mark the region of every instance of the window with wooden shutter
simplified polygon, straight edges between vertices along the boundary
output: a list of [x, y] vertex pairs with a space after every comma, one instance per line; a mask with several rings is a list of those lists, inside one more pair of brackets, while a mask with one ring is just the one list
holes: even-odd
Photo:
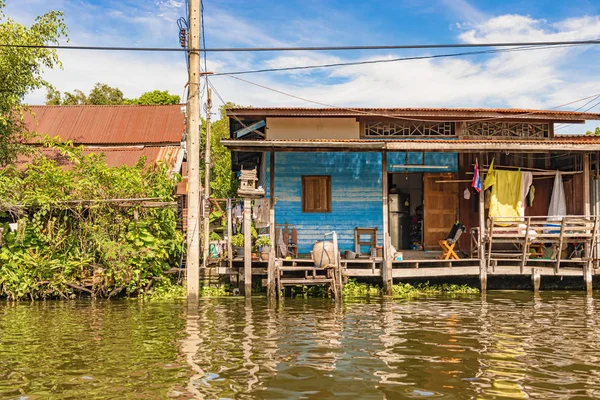
[[302, 176], [302, 212], [331, 212], [332, 207], [331, 194], [331, 176]]

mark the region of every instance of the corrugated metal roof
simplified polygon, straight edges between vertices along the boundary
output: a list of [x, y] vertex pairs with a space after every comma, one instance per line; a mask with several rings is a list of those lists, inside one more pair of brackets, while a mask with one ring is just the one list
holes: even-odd
[[573, 111], [497, 108], [317, 108], [287, 107], [265, 108], [243, 108], [232, 108], [227, 111], [227, 115], [269, 116], [273, 117], [304, 116], [316, 117], [321, 116], [348, 116], [352, 117], [365, 116], [415, 116], [432, 118], [437, 117], [470, 118], [492, 118], [500, 116], [504, 118], [514, 117], [520, 119], [527, 118], [531, 119], [578, 120], [600, 120], [600, 114], [594, 113], [586, 113]]
[[181, 110], [181, 105], [133, 106], [126, 105], [110, 106], [100, 106], [82, 105], [80, 106], [31, 106], [31, 113], [25, 113], [25, 121], [29, 130], [43, 135], [58, 136], [65, 141], [70, 140], [77, 144], [176, 144], [181, 142], [185, 128], [185, 117]]
[[[84, 151], [85, 154], [94, 153], [100, 154], [101, 153], [105, 155], [106, 162], [109, 167], [132, 166], [136, 165], [140, 158], [144, 156], [147, 158], [146, 165], [154, 163], [158, 161], [163, 161], [167, 163], [172, 170], [175, 165], [178, 157], [182, 149], [178, 146], [146, 147], [140, 146], [138, 147], [125, 147], [121, 148], [117, 147], [87, 148]], [[44, 155], [49, 158], [54, 160], [61, 165], [69, 166], [69, 160], [57, 151], [50, 149], [37, 149]], [[17, 166], [21, 168], [31, 161], [31, 157], [22, 157], [16, 162]]]

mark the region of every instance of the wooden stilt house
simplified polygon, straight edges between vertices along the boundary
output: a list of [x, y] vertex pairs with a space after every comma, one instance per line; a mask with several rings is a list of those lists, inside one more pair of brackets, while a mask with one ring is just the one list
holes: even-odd
[[[594, 263], [600, 201], [598, 178], [600, 138], [592, 136], [559, 135], [554, 131], [563, 124], [580, 124], [588, 120], [600, 120], [600, 114], [564, 111], [501, 109], [396, 108], [392, 109], [237, 108], [229, 110], [231, 138], [222, 143], [232, 151], [235, 168], [258, 169], [261, 184], [271, 201], [271, 235], [273, 243], [277, 243], [279, 226], [296, 228], [298, 254], [309, 255], [314, 243], [333, 230], [337, 233], [343, 276], [381, 276], [387, 291], [394, 278], [469, 275], [480, 276], [484, 290], [488, 274], [511, 275], [529, 274], [539, 283], [539, 275], [582, 275], [590, 288]], [[453, 247], [457, 257], [445, 258], [439, 242], [449, 239], [448, 234], [456, 223], [465, 228]], [[286, 259], [274, 251], [269, 264], [269, 284], [277, 263]], [[487, 192], [473, 187], [473, 178], [478, 172], [481, 186], [492, 183]]]

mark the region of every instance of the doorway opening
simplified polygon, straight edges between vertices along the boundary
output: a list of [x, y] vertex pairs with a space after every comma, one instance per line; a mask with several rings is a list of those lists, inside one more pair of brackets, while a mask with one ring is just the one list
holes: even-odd
[[389, 177], [389, 223], [391, 242], [392, 246], [398, 250], [423, 250], [423, 173], [392, 173]]

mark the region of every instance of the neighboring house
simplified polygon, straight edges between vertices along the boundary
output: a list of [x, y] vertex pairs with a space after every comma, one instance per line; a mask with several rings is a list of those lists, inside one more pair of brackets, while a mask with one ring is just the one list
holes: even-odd
[[[460, 246], [474, 266], [493, 264], [494, 259], [477, 252], [485, 244], [490, 243], [498, 229], [485, 231], [487, 221], [494, 223], [482, 200], [471, 187], [476, 158], [483, 174], [493, 160], [498, 171], [533, 171], [535, 191], [534, 202], [526, 205], [523, 197], [519, 201], [521, 224], [527, 224], [526, 216], [548, 216], [556, 172], [561, 170], [566, 202], [566, 215], [589, 216], [600, 212], [590, 205], [590, 178], [597, 166], [600, 138], [557, 135], [554, 128], [559, 124], [579, 124], [589, 120], [600, 120], [600, 114], [564, 111], [497, 109], [398, 108], [322, 109], [308, 108], [236, 108], [228, 110], [232, 139], [221, 142], [233, 152], [234, 169], [258, 167], [262, 186], [275, 196], [274, 216], [277, 227], [285, 224], [297, 228], [299, 253], [308, 254], [316, 240], [323, 240], [325, 232], [338, 232], [340, 251], [355, 250], [355, 228], [376, 229], [376, 244], [383, 247], [387, 234], [390, 239], [383, 261], [393, 256], [388, 251], [392, 245], [398, 250], [440, 250], [439, 241], [445, 239], [455, 222], [459, 221], [466, 226], [466, 234], [461, 237]], [[530, 262], [528, 244], [523, 248], [518, 242], [530, 243], [531, 239], [519, 237], [525, 229], [516, 228], [514, 240], [523, 259], [512, 263], [523, 266]], [[432, 257], [421, 251], [415, 258], [423, 260]], [[394, 277], [404, 276], [402, 270], [394, 270]], [[270, 172], [274, 174], [274, 188], [270, 187]], [[471, 249], [470, 240], [474, 240], [475, 248]], [[591, 224], [586, 232], [591, 235]], [[589, 240], [586, 247], [591, 252]]]
[[[113, 167], [124, 165], [134, 166], [143, 155], [149, 163], [164, 161], [171, 167], [173, 172], [180, 173], [184, 155], [185, 116], [180, 105], [162, 105], [152, 106], [126, 105], [104, 106], [78, 105], [76, 106], [31, 106], [31, 112], [25, 114], [25, 121], [29, 131], [52, 137], [59, 137], [64, 141], [71, 141], [77, 145], [83, 145], [86, 151], [105, 154], [107, 165]], [[50, 150], [42, 150], [49, 156], [61, 161], [60, 155]]]

